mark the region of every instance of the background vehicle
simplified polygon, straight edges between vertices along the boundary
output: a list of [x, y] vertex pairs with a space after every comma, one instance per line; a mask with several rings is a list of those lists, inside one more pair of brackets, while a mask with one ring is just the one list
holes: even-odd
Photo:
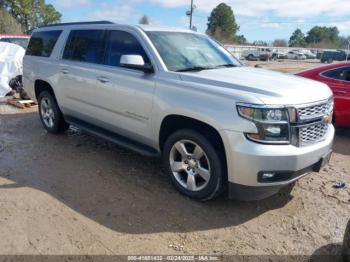
[[307, 57], [303, 54], [297, 51], [289, 51], [287, 54], [287, 58], [290, 59], [301, 60], [305, 60], [306, 58]]
[[327, 63], [331, 63], [334, 61], [341, 61], [350, 60], [350, 55], [349, 51], [339, 50], [335, 50], [337, 51], [324, 51], [320, 59], [322, 63], [327, 62]]
[[274, 51], [273, 49], [272, 58], [273, 60], [280, 59], [286, 59], [287, 57], [287, 52], [283, 51], [279, 49], [275, 49]]
[[334, 96], [334, 101], [335, 105], [334, 116], [335, 125], [338, 127], [350, 127], [350, 62], [344, 62], [320, 67], [309, 70], [303, 71], [297, 74], [297, 75], [312, 79], [323, 82], [329, 86], [333, 92]]
[[266, 61], [270, 59], [272, 57], [273, 53], [272, 49], [263, 47], [259, 47], [255, 49], [244, 50], [242, 55], [245, 59], [250, 61], [255, 60], [259, 60]]
[[298, 50], [307, 57], [305, 58], [307, 59], [316, 59], [317, 55], [309, 50]]
[[182, 193], [195, 199], [206, 200], [214, 198], [227, 190], [231, 198], [249, 200], [266, 198], [310, 172], [320, 170], [329, 160], [335, 130], [328, 120], [332, 112], [332, 94], [327, 85], [293, 76], [244, 66], [219, 44], [205, 35], [191, 31], [149, 26], [132, 26], [102, 22], [61, 24], [40, 28], [33, 32], [24, 60], [24, 86], [29, 95], [38, 101], [40, 118], [45, 129], [52, 133], [64, 132], [71, 123], [89, 132], [144, 154], [163, 157], [164, 165], [174, 186]]
[[31, 35], [25, 35], [7, 34], [0, 34], [0, 42], [6, 42], [15, 44], [19, 45], [25, 49], [27, 48], [29, 42], [30, 36]]

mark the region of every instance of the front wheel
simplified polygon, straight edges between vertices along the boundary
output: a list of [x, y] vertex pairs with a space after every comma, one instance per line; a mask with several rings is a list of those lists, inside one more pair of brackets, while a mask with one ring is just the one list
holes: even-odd
[[68, 129], [70, 125], [66, 123], [54, 97], [51, 92], [45, 91], [44, 91], [39, 94], [38, 101], [40, 118], [43, 125], [46, 130], [51, 133], [61, 133]]
[[185, 129], [174, 132], [166, 141], [163, 152], [163, 160], [170, 176], [172, 182], [181, 193], [192, 198], [204, 201], [217, 197], [223, 191], [223, 166], [218, 153], [209, 140], [198, 132], [192, 130]]

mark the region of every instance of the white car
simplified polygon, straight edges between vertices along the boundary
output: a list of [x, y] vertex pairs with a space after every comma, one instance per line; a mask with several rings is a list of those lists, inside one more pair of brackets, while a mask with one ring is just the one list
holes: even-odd
[[150, 156], [162, 156], [168, 174], [172, 182], [180, 192], [195, 199], [208, 200], [227, 192], [231, 198], [249, 200], [266, 198], [310, 172], [320, 170], [328, 161], [331, 154], [334, 128], [331, 122], [333, 107], [333, 96], [328, 86], [322, 83], [290, 75], [244, 66], [223, 47], [205, 35], [188, 30], [139, 25], [134, 26], [101, 22], [52, 25], [34, 30], [24, 60], [24, 85], [27, 92], [38, 101], [40, 118], [44, 128], [51, 133], [64, 132], [70, 124], [131, 149]]
[[287, 57], [288, 59], [301, 60], [305, 60], [306, 58], [307, 57], [303, 54], [297, 51], [290, 51], [287, 53]]

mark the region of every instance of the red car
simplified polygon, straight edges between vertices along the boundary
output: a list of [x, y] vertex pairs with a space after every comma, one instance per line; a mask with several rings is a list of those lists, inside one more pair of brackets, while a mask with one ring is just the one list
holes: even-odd
[[334, 119], [336, 127], [350, 127], [350, 62], [343, 62], [341, 63], [337, 63], [324, 66], [300, 72], [296, 74], [303, 77], [308, 78], [322, 82], [328, 85], [331, 89], [333, 91], [335, 103], [334, 108]]

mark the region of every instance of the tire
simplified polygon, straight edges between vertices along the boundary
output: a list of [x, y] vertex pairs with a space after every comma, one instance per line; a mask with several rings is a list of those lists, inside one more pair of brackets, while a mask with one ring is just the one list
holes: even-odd
[[39, 115], [42, 123], [44, 127], [48, 132], [53, 133], [62, 133], [68, 129], [69, 128], [69, 124], [65, 122], [62, 114], [54, 97], [51, 92], [47, 91], [42, 91], [39, 95], [38, 99], [39, 111]]
[[344, 262], [350, 262], [350, 219], [349, 221], [346, 228], [344, 236], [342, 251], [343, 259]]
[[250, 53], [247, 57], [248, 62], [249, 61], [252, 61], [254, 58], [255, 57], [251, 54]]
[[328, 58], [327, 61], [327, 63], [331, 64], [332, 62], [333, 64], [333, 59], [332, 58]]
[[207, 138], [194, 130], [187, 129], [183, 129], [175, 132], [169, 136], [165, 143], [163, 153], [163, 161], [171, 180], [172, 184], [183, 194], [194, 199], [204, 201], [212, 199], [219, 196], [222, 192], [224, 188], [224, 165], [219, 156], [219, 153]]

